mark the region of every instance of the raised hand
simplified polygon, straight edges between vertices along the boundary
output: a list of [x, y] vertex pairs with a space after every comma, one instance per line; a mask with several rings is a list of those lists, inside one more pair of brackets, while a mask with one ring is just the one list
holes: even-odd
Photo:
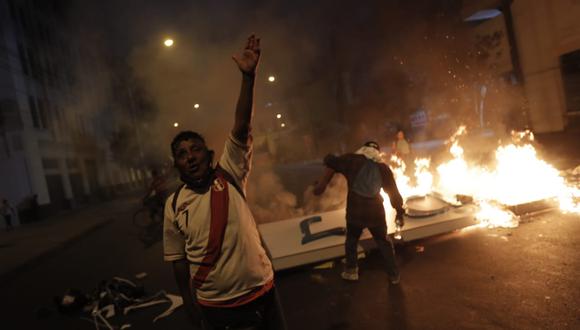
[[256, 68], [258, 64], [260, 56], [260, 39], [253, 35], [249, 36], [245, 47], [240, 53], [232, 56], [233, 60], [235, 61], [242, 73], [251, 75], [255, 74]]

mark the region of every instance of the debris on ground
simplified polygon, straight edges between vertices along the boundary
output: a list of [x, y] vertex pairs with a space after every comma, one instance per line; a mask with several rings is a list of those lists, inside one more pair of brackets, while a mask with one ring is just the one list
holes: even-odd
[[146, 272], [142, 272], [137, 274], [136, 273], [135, 278], [140, 280], [145, 278], [145, 276], [146, 278], [148, 274]]
[[[100, 282], [92, 293], [86, 294], [77, 289], [68, 289], [63, 296], [53, 298], [57, 308], [60, 313], [71, 316], [78, 316], [82, 319], [92, 322], [97, 329], [103, 328], [108, 329], [117, 329], [120, 327], [111, 325], [109, 320], [117, 315], [122, 317], [133, 311], [140, 309], [163, 304], [169, 304], [168, 308], [162, 313], [153, 319], [153, 322], [170, 315], [179, 307], [183, 304], [183, 299], [177, 295], [169, 294], [162, 290], [149, 296], [145, 291], [144, 286], [120, 277], [115, 277], [110, 280]], [[130, 324], [123, 324], [120, 329], [126, 329], [132, 326]], [[141, 275], [141, 278], [145, 277], [147, 273], [140, 273], [135, 276]]]
[[419, 246], [415, 246], [415, 248], [416, 252], [420, 253], [424, 252], [424, 246], [423, 246], [417, 245]]
[[328, 269], [332, 269], [334, 267], [334, 263], [333, 261], [329, 261], [321, 264], [319, 264], [313, 267], [313, 269], [319, 270]]

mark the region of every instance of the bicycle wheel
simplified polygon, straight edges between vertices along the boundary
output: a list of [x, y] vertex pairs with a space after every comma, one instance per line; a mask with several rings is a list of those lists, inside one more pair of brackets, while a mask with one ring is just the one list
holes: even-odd
[[133, 218], [133, 224], [138, 227], [145, 228], [149, 226], [152, 222], [152, 221], [149, 208], [141, 208], [134, 213]]

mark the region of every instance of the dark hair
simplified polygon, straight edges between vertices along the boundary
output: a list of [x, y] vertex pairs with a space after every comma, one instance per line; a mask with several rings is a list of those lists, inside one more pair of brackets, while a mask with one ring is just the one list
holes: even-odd
[[179, 133], [173, 138], [173, 139], [170, 145], [171, 151], [174, 157], [178, 146], [180, 142], [188, 140], [199, 140], [205, 144], [205, 140], [202, 135], [196, 132], [192, 131], [183, 131]]

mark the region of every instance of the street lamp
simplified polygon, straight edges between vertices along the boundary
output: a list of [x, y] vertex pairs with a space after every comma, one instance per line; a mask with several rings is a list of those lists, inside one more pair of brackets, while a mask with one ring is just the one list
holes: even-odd
[[194, 103], [194, 108], [197, 109], [201, 108], [200, 107], [200, 105], [196, 103], [195, 105]]
[[279, 112], [276, 116], [277, 119], [281, 119], [282, 116]]
[[281, 126], [283, 128], [287, 125], [285, 123], [281, 123], [280, 127]]
[[173, 125], [174, 127], [178, 127], [179, 125], [178, 121], [177, 123], [176, 121]]
[[268, 77], [268, 81], [270, 82], [274, 82], [276, 80], [275, 76], [271, 75]]
[[169, 38], [167, 38], [166, 40], [165, 38], [164, 45], [167, 47], [172, 47], [174, 43], [173, 39]]

